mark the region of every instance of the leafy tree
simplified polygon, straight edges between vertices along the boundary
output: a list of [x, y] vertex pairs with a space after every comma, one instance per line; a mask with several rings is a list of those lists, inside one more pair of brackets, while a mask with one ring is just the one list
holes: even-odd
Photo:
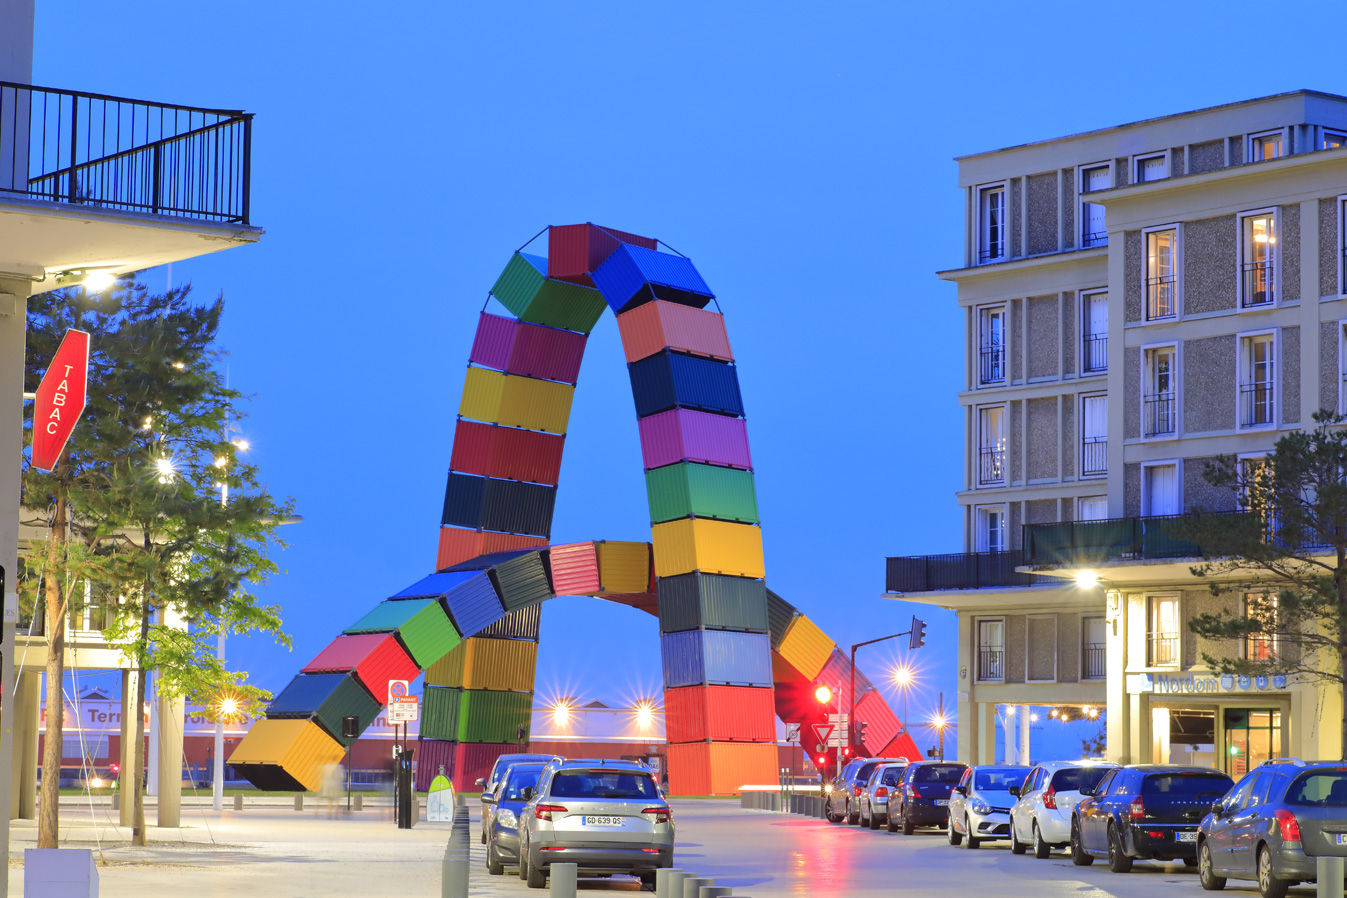
[[[186, 287], [155, 295], [137, 283], [96, 294], [76, 289], [45, 294], [29, 302], [27, 388], [35, 390], [67, 327], [91, 332], [88, 405], [59, 461], [50, 473], [38, 471], [25, 459], [24, 508], [39, 511], [50, 535], [43, 553], [29, 552], [28, 602], [45, 606], [47, 642], [47, 737], [44, 749], [39, 847], [55, 847], [62, 736], [63, 655], [66, 619], [87, 588], [106, 595], [111, 619], [103, 630], [135, 668], [156, 671], [161, 692], [209, 703], [231, 690], [244, 708], [255, 707], [262, 694], [214, 657], [213, 643], [218, 633], [263, 632], [288, 645], [276, 607], [259, 606], [251, 589], [277, 570], [268, 552], [281, 544], [274, 532], [292, 506], [272, 499], [228, 430], [241, 416], [242, 395], [225, 387], [217, 369], [220, 353], [215, 346], [224, 299], [197, 305]], [[144, 739], [135, 739], [133, 769], [122, 772], [136, 784], [132, 843], [145, 844], [143, 797]], [[145, 678], [140, 676], [131, 721], [144, 720]]]
[[1101, 757], [1105, 754], [1107, 745], [1107, 731], [1106, 720], [1101, 712], [1098, 721], [1098, 728], [1092, 736], [1081, 740], [1082, 757], [1087, 759]]
[[[1221, 611], [1193, 616], [1189, 629], [1210, 642], [1200, 655], [1215, 672], [1244, 676], [1287, 676], [1306, 681], [1347, 686], [1347, 481], [1347, 418], [1327, 409], [1315, 412], [1313, 429], [1292, 432], [1278, 440], [1268, 457], [1254, 461], [1224, 455], [1205, 465], [1204, 478], [1214, 486], [1234, 491], [1246, 512], [1235, 514], [1198, 514], [1176, 528], [1175, 535], [1201, 546], [1205, 562], [1190, 569], [1195, 576], [1206, 579], [1212, 595], [1228, 599]], [[1344, 709], [1341, 724], [1342, 745], [1347, 758], [1347, 713]]]

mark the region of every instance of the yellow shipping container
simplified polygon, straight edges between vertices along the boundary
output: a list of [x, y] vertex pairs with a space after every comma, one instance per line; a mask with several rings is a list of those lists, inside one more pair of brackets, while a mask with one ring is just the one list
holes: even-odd
[[498, 372], [480, 368], [470, 367], [467, 372], [460, 404], [459, 414], [463, 417], [490, 423], [497, 422], [499, 415], [505, 380], [504, 375]]
[[656, 524], [653, 528], [653, 546], [656, 576], [665, 577], [696, 571], [747, 577], [756, 579], [765, 577], [761, 532], [760, 527], [708, 519], [695, 518]]
[[575, 387], [569, 385], [519, 376], [503, 375], [504, 382], [498, 422], [506, 425], [559, 434], [566, 432]]
[[462, 642], [448, 653], [425, 669], [425, 684], [435, 686], [461, 687], [463, 683], [467, 645], [474, 640], [470, 639]]
[[537, 657], [537, 643], [531, 641], [474, 637], [466, 640], [466, 651], [462, 665], [462, 688], [478, 690], [533, 692]]
[[800, 675], [811, 681], [816, 678], [828, 661], [836, 645], [822, 630], [804, 615], [800, 614], [796, 616], [777, 651], [781, 658], [793, 666]]
[[280, 767], [309, 791], [318, 791], [322, 782], [322, 770], [325, 765], [339, 763], [345, 755], [345, 749], [311, 720], [273, 720], [264, 718], [256, 721], [229, 758], [230, 764], [272, 764]]
[[650, 575], [651, 555], [650, 544], [643, 542], [603, 541], [598, 544], [598, 556], [602, 591], [598, 595], [615, 594], [644, 593], [650, 591]]

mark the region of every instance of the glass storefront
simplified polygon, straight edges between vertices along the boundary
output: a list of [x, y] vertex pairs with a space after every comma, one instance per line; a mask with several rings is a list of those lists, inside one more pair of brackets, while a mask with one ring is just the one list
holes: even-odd
[[1281, 756], [1282, 734], [1282, 716], [1280, 710], [1264, 708], [1228, 708], [1223, 711], [1224, 723], [1226, 772], [1237, 779], [1249, 770], [1270, 759]]
[[1157, 705], [1151, 706], [1152, 744], [1151, 762], [1210, 767], [1223, 770], [1236, 779], [1267, 760], [1283, 756], [1282, 710], [1278, 708], [1237, 707], [1218, 705]]

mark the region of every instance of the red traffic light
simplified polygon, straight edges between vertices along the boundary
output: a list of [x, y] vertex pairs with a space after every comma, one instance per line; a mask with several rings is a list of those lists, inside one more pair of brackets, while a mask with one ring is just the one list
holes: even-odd
[[110, 772], [114, 774], [119, 773], [120, 768], [118, 764], [113, 764], [110, 768]]
[[820, 770], [826, 765], [826, 757], [820, 756], [817, 760], [817, 765]]
[[850, 747], [845, 747], [842, 751], [844, 757], [849, 757], [850, 753]]

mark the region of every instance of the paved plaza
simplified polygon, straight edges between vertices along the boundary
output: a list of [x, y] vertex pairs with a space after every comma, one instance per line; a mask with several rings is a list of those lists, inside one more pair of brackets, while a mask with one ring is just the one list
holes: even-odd
[[[151, 828], [152, 847], [133, 850], [109, 806], [62, 807], [63, 832], [69, 836], [68, 846], [101, 849], [100, 877], [102, 898], [211, 898], [230, 895], [251, 898], [306, 898], [439, 896], [441, 861], [450, 826], [423, 822], [410, 831], [397, 831], [387, 807], [370, 808], [346, 818], [329, 820], [322, 804], [299, 813], [278, 799], [237, 812], [184, 806], [184, 826], [176, 831]], [[1165, 898], [1202, 895], [1195, 873], [1178, 864], [1139, 863], [1130, 875], [1112, 875], [1102, 863], [1077, 869], [1062, 852], [1045, 861], [1011, 855], [1008, 848], [994, 844], [973, 851], [951, 848], [933, 831], [908, 837], [793, 816], [741, 810], [735, 800], [674, 800], [678, 831], [677, 866], [725, 885], [746, 896], [876, 896], [986, 893], [997, 898]], [[472, 896], [534, 895], [510, 868], [502, 878], [486, 874], [482, 846], [473, 838]], [[35, 845], [36, 829], [30, 821], [16, 821], [16, 838], [9, 871], [10, 895], [22, 895], [21, 849]], [[611, 880], [581, 881], [583, 891], [637, 892], [636, 881], [617, 876]], [[1251, 884], [1232, 883], [1226, 893], [1234, 898], [1257, 895]], [[1314, 889], [1302, 886], [1291, 894], [1311, 896]]]

